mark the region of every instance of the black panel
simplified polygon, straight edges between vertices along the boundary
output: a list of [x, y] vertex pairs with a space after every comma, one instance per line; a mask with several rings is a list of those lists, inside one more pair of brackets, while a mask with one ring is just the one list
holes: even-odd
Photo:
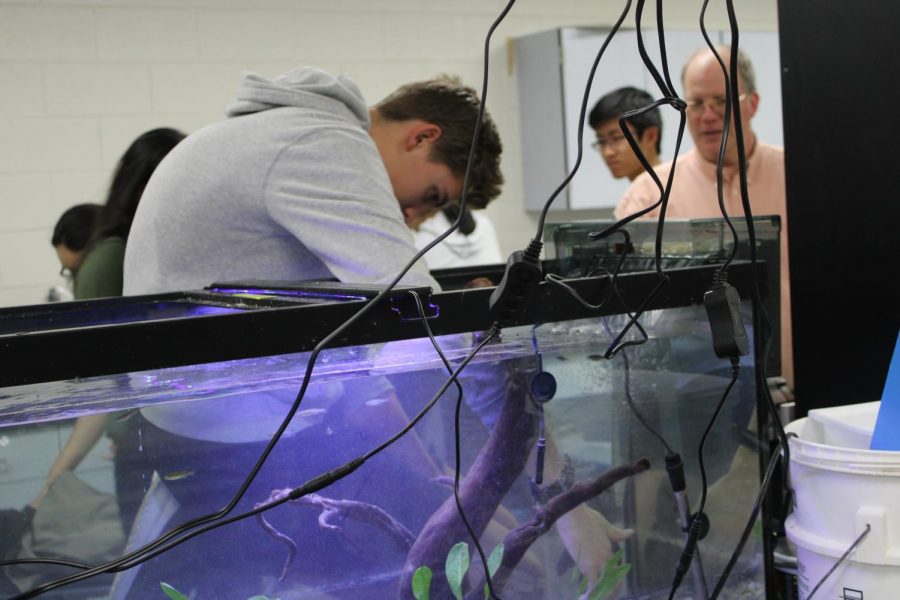
[[897, 57], [900, 50], [900, 4], [881, 0], [779, 0], [779, 8], [787, 195], [788, 233], [791, 269], [795, 379], [799, 409], [803, 415], [812, 408], [879, 400], [900, 322], [900, 297], [895, 262], [900, 256], [900, 194], [896, 189], [897, 150], [899, 130], [897, 99]]

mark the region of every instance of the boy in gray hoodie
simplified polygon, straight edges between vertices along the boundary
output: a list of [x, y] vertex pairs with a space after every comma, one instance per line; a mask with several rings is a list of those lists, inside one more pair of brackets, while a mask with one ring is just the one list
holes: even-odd
[[[459, 199], [479, 106], [476, 92], [447, 77], [405, 85], [370, 110], [352, 80], [303, 67], [271, 81], [245, 73], [236, 100], [227, 109], [228, 118], [190, 135], [160, 164], [145, 191], [130, 234], [125, 263], [125, 291], [127, 295], [198, 289], [217, 281], [338, 279], [344, 282], [383, 283], [392, 279], [417, 253], [408, 225]], [[142, 409], [143, 447], [181, 507], [169, 522], [173, 524], [220, 508], [233, 495], [293, 402], [296, 388], [206, 400], [158, 405]], [[393, 389], [384, 377], [311, 386], [303, 405], [324, 407], [313, 416], [294, 419], [236, 512], [267, 496], [271, 489], [295, 484], [339, 464], [401, 426]], [[248, 597], [264, 590], [259, 577], [270, 577], [279, 570], [279, 547], [250, 520], [208, 533], [146, 564], [132, 591], [132, 597], [158, 597], [160, 580], [185, 591], [196, 585], [203, 597]], [[410, 468], [421, 482], [437, 473], [422, 460], [417, 464], [384, 464], [380, 487], [346, 481], [347, 488], [329, 488], [329, 492], [395, 506], [414, 531], [447, 493], [442, 489], [429, 502], [427, 484], [401, 489], [392, 482], [404, 480], [399, 470]], [[481, 208], [499, 194], [502, 178], [499, 168], [501, 144], [493, 121], [485, 114], [470, 177], [468, 205]], [[306, 574], [337, 567], [333, 535], [318, 535], [319, 526], [291, 518], [295, 527], [305, 533]], [[403, 283], [438, 287], [421, 260], [404, 278]], [[379, 487], [393, 498], [369, 498]], [[337, 418], [341, 411], [355, 419]]]
[[[216, 281], [248, 279], [295, 280], [335, 277], [343, 282], [387, 282], [416, 252], [406, 223], [459, 199], [479, 102], [474, 92], [448, 77], [404, 86], [370, 110], [356, 85], [345, 76], [334, 77], [318, 69], [302, 68], [271, 81], [245, 73], [236, 100], [227, 108], [229, 119], [210, 125], [188, 137], [160, 166], [147, 187], [131, 231], [125, 265], [125, 293], [131, 295], [200, 288]], [[482, 207], [499, 194], [502, 178], [499, 168], [501, 142], [491, 119], [486, 114], [476, 154], [468, 199], [470, 207]], [[435, 285], [422, 263], [408, 274], [405, 283]]]

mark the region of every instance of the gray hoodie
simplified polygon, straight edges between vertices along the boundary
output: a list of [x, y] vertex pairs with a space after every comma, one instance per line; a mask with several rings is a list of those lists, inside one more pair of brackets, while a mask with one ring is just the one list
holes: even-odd
[[[355, 84], [344, 76], [334, 77], [318, 69], [300, 68], [271, 81], [254, 74], [244, 74], [236, 99], [228, 108], [229, 119], [207, 126], [184, 140], [162, 162], [148, 184], [133, 223], [126, 251], [124, 292], [129, 295], [201, 288], [216, 281], [247, 279], [298, 280], [335, 277], [344, 282], [388, 282], [415, 255], [415, 248], [379, 153], [367, 132], [369, 121], [367, 106]], [[438, 287], [420, 261], [403, 282]]]

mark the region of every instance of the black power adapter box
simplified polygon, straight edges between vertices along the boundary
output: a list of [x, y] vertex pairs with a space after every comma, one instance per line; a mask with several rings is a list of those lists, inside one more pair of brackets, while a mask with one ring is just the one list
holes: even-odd
[[704, 293], [704, 303], [710, 324], [713, 341], [714, 351], [719, 358], [729, 358], [746, 355], [749, 351], [749, 345], [748, 338], [741, 314], [740, 307], [740, 297], [736, 289], [726, 283]]

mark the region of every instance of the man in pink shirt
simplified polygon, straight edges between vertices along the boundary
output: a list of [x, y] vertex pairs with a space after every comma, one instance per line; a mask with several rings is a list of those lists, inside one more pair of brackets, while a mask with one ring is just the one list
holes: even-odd
[[[693, 54], [686, 63], [682, 76], [685, 96], [687, 125], [695, 145], [694, 149], [678, 157], [666, 213], [666, 219], [710, 218], [722, 216], [718, 202], [716, 175], [717, 162], [724, 126], [726, 78], [713, 53], [707, 48]], [[751, 127], [751, 121], [756, 113], [760, 99], [755, 87], [755, 80], [752, 63], [740, 52], [737, 63], [740, 108], [746, 157], [748, 191], [753, 215], [780, 215], [782, 227], [780, 243], [781, 337], [782, 375], [792, 384], [792, 367], [785, 180], [783, 149], [760, 142]], [[725, 208], [731, 218], [743, 218], [738, 169], [738, 155], [733, 122], [726, 145], [723, 175], [723, 193]], [[614, 210], [615, 218], [621, 219], [658, 202], [661, 192], [647, 172], [634, 179]], [[654, 169], [663, 184], [667, 181], [672, 164], [670, 160]], [[729, 47], [718, 47], [717, 51], [727, 65], [730, 52]], [[643, 218], [658, 218], [659, 210], [655, 208]]]

